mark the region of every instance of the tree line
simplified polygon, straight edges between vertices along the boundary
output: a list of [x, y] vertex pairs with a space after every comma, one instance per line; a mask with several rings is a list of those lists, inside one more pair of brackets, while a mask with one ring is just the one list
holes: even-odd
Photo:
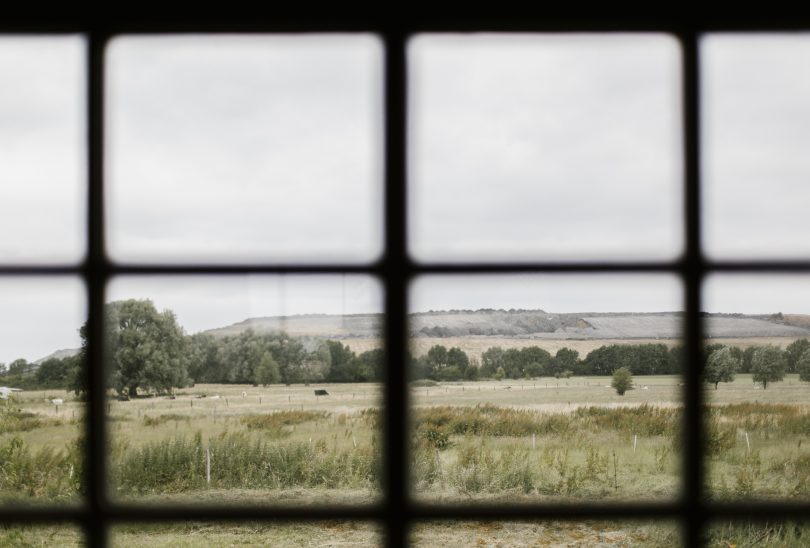
[[[353, 382], [382, 381], [384, 372], [384, 351], [376, 349], [357, 354], [341, 342], [310, 337], [292, 337], [282, 332], [260, 333], [248, 330], [237, 335], [217, 337], [206, 333], [186, 335], [171, 310], [158, 311], [150, 300], [132, 299], [105, 304], [105, 361], [108, 366], [107, 386], [122, 395], [164, 393], [196, 383], [227, 383], [264, 385], [276, 383]], [[435, 345], [420, 357], [408, 356], [411, 378], [444, 381], [584, 376], [609, 376], [622, 367], [634, 375], [668, 375], [681, 373], [685, 354], [682, 346], [669, 347], [660, 343], [642, 344], [609, 344], [595, 349], [582, 358], [576, 350], [561, 347], [554, 355], [538, 346], [515, 348], [490, 347], [478, 358], [471, 358], [460, 348]], [[769, 383], [781, 380], [786, 373], [799, 373], [802, 380], [810, 381], [810, 341], [800, 338], [783, 349], [772, 345], [742, 348], [717, 344], [705, 345], [702, 367], [704, 380], [715, 385], [733, 380], [736, 373], [749, 373], [766, 388]], [[48, 359], [38, 365], [19, 359], [6, 366], [0, 363], [0, 383], [25, 388], [64, 388], [84, 392], [86, 377], [83, 373], [87, 346], [87, 328], [85, 324], [80, 330], [82, 349], [76, 356]]]
[[[107, 386], [123, 396], [151, 393], [161, 394], [197, 383], [229, 383], [263, 385], [276, 383], [351, 382], [381, 381], [383, 372], [383, 350], [375, 349], [357, 354], [342, 342], [302, 337], [292, 337], [282, 332], [260, 333], [248, 330], [237, 335], [218, 337], [205, 333], [186, 335], [171, 310], [158, 311], [150, 300], [130, 300], [107, 303], [104, 310], [105, 345], [105, 362], [108, 368]], [[82, 365], [86, 363], [87, 343], [87, 324], [79, 329], [83, 347], [77, 355], [67, 358], [51, 358], [38, 365], [17, 359], [7, 367], [0, 363], [0, 383], [28, 389], [65, 388], [79, 393], [86, 392], [86, 378]]]

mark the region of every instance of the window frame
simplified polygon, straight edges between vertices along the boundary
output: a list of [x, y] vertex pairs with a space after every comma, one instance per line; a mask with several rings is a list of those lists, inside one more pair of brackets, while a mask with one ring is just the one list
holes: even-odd
[[[73, 275], [81, 277], [87, 287], [88, 347], [87, 495], [83, 505], [75, 507], [0, 507], [0, 523], [73, 523], [85, 530], [87, 546], [107, 546], [112, 524], [192, 520], [209, 521], [315, 522], [325, 519], [358, 520], [381, 525], [386, 546], [407, 546], [411, 524], [425, 520], [484, 519], [488, 520], [611, 519], [669, 520], [681, 527], [684, 546], [701, 546], [712, 520], [808, 519], [810, 502], [710, 502], [704, 491], [703, 387], [700, 376], [703, 325], [700, 310], [702, 283], [707, 275], [720, 272], [776, 273], [810, 273], [810, 260], [768, 261], [708, 261], [701, 248], [699, 41], [706, 32], [768, 32], [810, 30], [810, 18], [768, 18], [759, 13], [715, 20], [681, 15], [646, 19], [635, 13], [605, 17], [576, 13], [510, 14], [466, 14], [391, 17], [364, 13], [311, 15], [303, 13], [238, 14], [197, 11], [176, 16], [164, 12], [162, 19], [136, 13], [118, 17], [41, 14], [32, 9], [30, 14], [6, 18], [0, 25], [0, 32], [25, 34], [80, 33], [87, 38], [87, 150], [88, 182], [87, 255], [79, 265], [54, 266], [0, 265], [0, 277]], [[363, 273], [377, 277], [385, 289], [384, 341], [389, 365], [383, 391], [385, 397], [383, 499], [375, 506], [330, 508], [183, 507], [151, 508], [112, 502], [106, 490], [106, 412], [101, 341], [105, 286], [112, 277], [129, 274], [200, 275], [249, 274]], [[190, 33], [244, 33], [369, 32], [378, 35], [384, 47], [384, 248], [382, 257], [372, 264], [166, 264], [152, 265], [112, 263], [104, 251], [104, 51], [109, 39], [121, 34]], [[426, 274], [547, 273], [671, 273], [680, 279], [684, 288], [684, 340], [688, 362], [684, 372], [684, 411], [683, 480], [680, 498], [665, 503], [545, 503], [514, 505], [449, 505], [417, 504], [408, 498], [408, 400], [406, 362], [408, 285], [413, 278]], [[417, 263], [407, 253], [407, 37], [424, 32], [477, 32], [663, 32], [674, 36], [681, 46], [684, 254], [675, 260], [646, 262], [515, 262]]]

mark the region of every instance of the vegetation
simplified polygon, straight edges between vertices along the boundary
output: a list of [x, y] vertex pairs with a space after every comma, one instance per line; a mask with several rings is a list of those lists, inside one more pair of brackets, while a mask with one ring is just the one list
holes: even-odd
[[624, 367], [614, 371], [612, 378], [611, 385], [616, 391], [618, 395], [622, 396], [629, 390], [633, 390], [634, 388], [631, 371], [628, 368]]
[[735, 358], [730, 347], [723, 347], [711, 353], [704, 369], [704, 378], [706, 382], [714, 384], [716, 390], [720, 382], [730, 382], [734, 380], [735, 374], [739, 367], [739, 359]]
[[785, 377], [786, 364], [786, 360], [781, 349], [772, 345], [768, 345], [757, 349], [754, 353], [751, 371], [753, 375], [753, 380], [762, 384], [763, 389], [767, 389], [768, 383], [773, 382], [780, 381]]

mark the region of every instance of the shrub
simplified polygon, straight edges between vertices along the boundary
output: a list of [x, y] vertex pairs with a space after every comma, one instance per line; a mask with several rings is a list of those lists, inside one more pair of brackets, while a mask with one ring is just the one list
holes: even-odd
[[623, 367], [616, 370], [613, 374], [611, 385], [619, 395], [623, 396], [626, 391], [634, 389], [631, 370], [626, 367]]

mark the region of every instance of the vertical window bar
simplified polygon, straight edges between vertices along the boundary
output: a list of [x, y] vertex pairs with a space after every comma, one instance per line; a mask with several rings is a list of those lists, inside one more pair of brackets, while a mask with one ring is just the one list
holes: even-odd
[[84, 272], [88, 298], [88, 324], [86, 376], [88, 392], [86, 421], [87, 435], [85, 462], [87, 469], [87, 517], [85, 525], [88, 547], [106, 547], [107, 518], [106, 511], [106, 492], [105, 415], [104, 411], [105, 385], [102, 349], [103, 331], [104, 288], [108, 272], [103, 244], [104, 226], [103, 219], [104, 71], [104, 50], [107, 37], [99, 32], [89, 32], [88, 37], [88, 109], [88, 164], [89, 168], [88, 201], [88, 252]]
[[407, 499], [408, 464], [407, 453], [407, 415], [408, 405], [406, 360], [407, 338], [407, 286], [411, 271], [406, 249], [406, 96], [406, 70], [405, 33], [390, 29], [385, 35], [385, 107], [384, 112], [385, 122], [385, 244], [384, 267], [385, 315], [385, 346], [387, 357], [387, 369], [385, 389], [386, 412], [384, 469], [385, 523], [386, 545], [390, 547], [405, 546], [408, 527], [411, 515]]
[[705, 524], [703, 492], [703, 422], [702, 415], [703, 395], [700, 374], [703, 332], [700, 312], [701, 300], [701, 286], [704, 270], [702, 258], [700, 235], [700, 204], [699, 79], [698, 36], [697, 32], [686, 32], [680, 36], [683, 52], [683, 101], [684, 149], [686, 254], [681, 269], [685, 291], [685, 343], [687, 348], [685, 370], [684, 417], [684, 513], [683, 518], [685, 546], [703, 546], [703, 531]]

